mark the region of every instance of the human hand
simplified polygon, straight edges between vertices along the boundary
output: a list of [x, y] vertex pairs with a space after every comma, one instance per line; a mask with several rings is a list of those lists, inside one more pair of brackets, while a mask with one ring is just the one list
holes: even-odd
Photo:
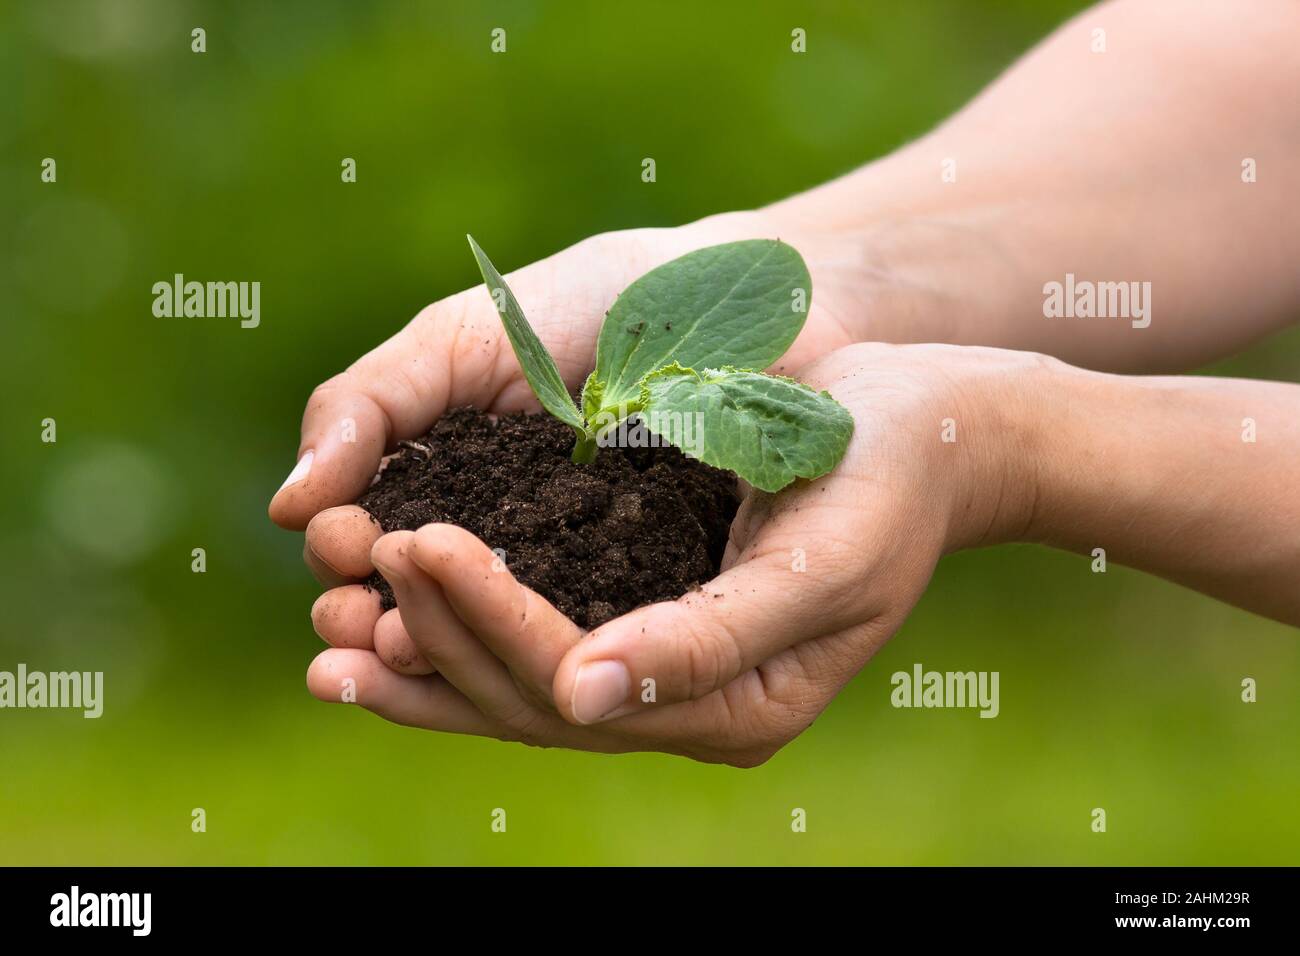
[[[397, 613], [388, 614], [376, 628], [363, 627], [359, 621], [338, 620], [366, 602], [353, 596], [369, 594], [357, 583], [371, 575], [370, 547], [381, 532], [364, 511], [352, 504], [371, 482], [383, 455], [401, 439], [419, 437], [448, 409], [469, 404], [497, 413], [537, 408], [536, 400], [522, 374], [491, 299], [480, 285], [427, 307], [397, 335], [315, 390], [305, 411], [297, 467], [270, 503], [270, 517], [282, 527], [307, 530], [303, 558], [321, 583], [339, 593], [326, 593], [312, 612], [318, 627], [326, 616], [354, 639], [378, 648], [392, 667], [426, 673], [429, 665], [412, 652]], [[848, 317], [862, 313], [854, 272], [841, 261], [838, 243], [796, 233], [784, 222], [761, 213], [737, 213], [713, 217], [677, 229], [643, 229], [600, 235], [510, 275], [509, 280], [570, 387], [576, 386], [590, 369], [598, 332], [608, 306], [627, 284], [655, 266], [694, 249], [726, 241], [759, 236], [780, 236], [797, 245], [809, 261], [817, 292], [803, 330], [777, 369], [787, 369], [850, 341], [861, 332]]]
[[[281, 526], [300, 531], [326, 508], [353, 503], [369, 485], [385, 453], [399, 440], [419, 437], [448, 409], [467, 405], [498, 413], [538, 409], [537, 401], [522, 374], [490, 295], [479, 285], [427, 306], [399, 333], [320, 386], [311, 394], [304, 414], [297, 466], [269, 505], [270, 518]], [[677, 228], [627, 230], [595, 236], [506, 276], [570, 388], [579, 386], [591, 368], [597, 336], [606, 311], [620, 292], [635, 279], [668, 260], [706, 246], [748, 238], [780, 238], [800, 249], [808, 262], [816, 291], [805, 325], [776, 370], [792, 369], [867, 334], [856, 317], [862, 310], [855, 275], [835, 258], [835, 242], [815, 236], [794, 235], [786, 222], [758, 212], [719, 215]], [[342, 566], [331, 568], [326, 554], [310, 563], [330, 581], [360, 576], [350, 553]]]
[[[394, 588], [402, 632], [380, 616], [377, 597], [357, 587], [323, 595], [329, 612], [316, 614], [317, 629], [335, 648], [320, 654], [309, 669], [308, 686], [321, 700], [340, 701], [345, 677], [354, 680], [355, 702], [393, 721], [427, 728], [598, 751], [659, 750], [745, 767], [760, 763], [803, 730], [904, 621], [944, 552], [1012, 535], [1023, 521], [1024, 481], [1000, 449], [1015, 441], [1016, 405], [1045, 359], [1020, 353], [956, 347], [859, 345], [836, 351], [805, 368], [799, 377], [848, 406], [857, 424], [847, 455], [830, 475], [771, 494], [749, 491], [740, 507], [719, 577], [679, 599], [638, 609], [586, 634], [504, 570], [486, 545], [462, 529], [442, 524], [370, 538], [374, 563]], [[945, 418], [963, 431], [956, 442], [942, 441]]]

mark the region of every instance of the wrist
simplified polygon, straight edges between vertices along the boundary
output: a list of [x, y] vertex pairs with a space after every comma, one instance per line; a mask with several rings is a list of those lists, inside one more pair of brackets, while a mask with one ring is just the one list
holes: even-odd
[[819, 278], [829, 277], [855, 305], [861, 319], [854, 338], [899, 343], [936, 342], [1052, 352], [1052, 331], [1034, 318], [1042, 304], [1043, 279], [1038, 268], [1028, 268], [1047, 237], [1025, 233], [1022, 208], [1014, 201], [1014, 187], [1005, 183], [982, 190], [961, 189], [941, 179], [939, 158], [923, 140], [843, 177], [760, 210], [761, 214], [793, 234], [810, 236], [821, 271], [810, 262], [816, 289]]
[[961, 348], [966, 360], [954, 378], [955, 411], [950, 434], [958, 466], [948, 469], [953, 476], [950, 518], [944, 552], [1035, 539], [1039, 536], [1044, 475], [1059, 467], [1060, 431], [1067, 419], [1056, 410], [1065, 401], [1071, 376], [1083, 373], [1045, 355], [997, 349]]

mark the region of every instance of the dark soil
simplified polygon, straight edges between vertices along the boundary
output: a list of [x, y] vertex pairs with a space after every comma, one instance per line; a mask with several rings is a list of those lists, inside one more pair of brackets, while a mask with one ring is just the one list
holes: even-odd
[[[464, 408], [445, 415], [424, 438], [403, 444], [359, 502], [387, 532], [416, 529], [429, 522], [448, 522], [468, 529], [494, 549], [503, 549], [508, 570], [581, 626], [591, 628], [642, 605], [676, 598], [717, 574], [737, 503], [733, 476], [682, 455], [676, 448], [601, 448], [593, 464], [577, 465], [568, 460], [575, 439], [571, 429], [549, 416], [516, 414], [493, 420], [479, 410]], [[395, 606], [390, 586], [376, 574], [367, 582], [379, 591], [384, 609]]]

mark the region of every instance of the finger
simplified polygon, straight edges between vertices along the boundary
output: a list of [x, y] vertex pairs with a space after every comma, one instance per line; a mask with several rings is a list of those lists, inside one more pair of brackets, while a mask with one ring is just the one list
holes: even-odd
[[304, 562], [315, 579], [324, 588], [329, 589], [341, 587], [355, 582], [355, 578], [341, 574], [322, 561], [312, 550], [308, 542], [304, 539], [303, 552], [303, 558]]
[[285, 482], [272, 499], [268, 512], [272, 520], [283, 527], [302, 531], [314, 515], [325, 508], [354, 501], [371, 482], [394, 428], [382, 406], [346, 373], [318, 387], [309, 400], [297, 462]]
[[334, 587], [341, 583], [366, 579], [373, 570], [370, 560], [370, 549], [383, 532], [377, 522], [363, 509], [354, 505], [345, 505], [324, 510], [313, 517], [306, 528], [304, 559], [323, 584]]
[[437, 584], [408, 555], [414, 532], [400, 531], [383, 536], [372, 549], [372, 561], [392, 587], [405, 629], [426, 659], [448, 680], [489, 716], [509, 725], [529, 719], [532, 708], [524, 699], [503, 663], [480, 642], [451, 609]]
[[540, 595], [518, 583], [500, 557], [469, 531], [449, 524], [431, 524], [417, 530], [409, 551], [410, 558], [440, 586], [444, 597], [458, 618], [520, 679], [549, 703], [556, 669], [566, 653], [582, 638], [582, 630]]
[[502, 370], [496, 369], [502, 330], [490, 298], [479, 288], [480, 303], [469, 290], [430, 306], [396, 335], [360, 359], [346, 371], [317, 386], [306, 404], [296, 465], [271, 502], [268, 513], [274, 522], [297, 531], [305, 527], [313, 515], [328, 507], [352, 502], [367, 488], [389, 443], [420, 435], [452, 404], [485, 404], [502, 384]]
[[307, 669], [308, 690], [320, 700], [330, 703], [354, 703], [394, 723], [435, 731], [489, 737], [541, 746], [555, 746], [606, 753], [621, 753], [636, 748], [635, 744], [595, 729], [570, 726], [555, 715], [548, 715], [522, 730], [486, 716], [441, 675], [417, 676], [397, 674], [386, 667], [374, 653], [359, 650], [329, 649], [318, 655]]
[[763, 556], [742, 561], [702, 588], [678, 600], [640, 608], [596, 629], [568, 653], [557, 671], [553, 689], [556, 707], [567, 720], [587, 725], [649, 707], [703, 698], [789, 646], [833, 628], [839, 613], [833, 591], [825, 587], [825, 578], [795, 573], [788, 551], [772, 551]]
[[311, 611], [312, 626], [320, 637], [334, 647], [371, 649], [373, 643], [373, 635], [381, 614], [380, 598], [378, 593], [362, 585], [353, 584], [327, 590], [316, 599]]
[[399, 673], [414, 675], [425, 675], [433, 673], [435, 669], [421, 653], [408, 634], [401, 620], [400, 612], [395, 608], [382, 614], [375, 625], [373, 632], [373, 644], [375, 652], [387, 666]]
[[438, 675], [420, 677], [398, 674], [391, 670], [372, 652], [355, 649], [331, 649], [323, 652], [314, 659], [307, 672], [307, 685], [311, 693], [322, 701], [333, 703], [355, 703], [395, 723], [444, 732], [500, 737], [505, 729], [483, 714], [467, 699]]

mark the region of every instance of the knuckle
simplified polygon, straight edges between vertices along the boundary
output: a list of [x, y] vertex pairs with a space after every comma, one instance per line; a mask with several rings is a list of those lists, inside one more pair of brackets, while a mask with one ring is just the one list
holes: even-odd
[[688, 699], [696, 699], [720, 687], [728, 676], [740, 670], [740, 652], [735, 642], [722, 627], [709, 628], [687, 621], [680, 628], [675, 643], [675, 660], [678, 671], [676, 684]]
[[729, 707], [730, 735], [735, 750], [743, 755], [766, 754], [765, 760], [804, 731], [815, 719], [829, 698], [810, 695], [806, 685], [794, 686], [794, 682], [781, 676], [765, 664], [760, 669], [767, 672], [759, 675], [755, 683], [755, 692], [745, 695], [743, 704], [733, 704]]
[[403, 434], [413, 430], [413, 424], [419, 415], [405, 410], [417, 410], [423, 406], [422, 400], [427, 388], [423, 376], [423, 364], [418, 358], [412, 362], [395, 360], [396, 356], [391, 356], [375, 351], [363, 356], [351, 365], [341, 376], [340, 387], [346, 388], [356, 406], [365, 407], [384, 424], [386, 434], [395, 430]]
[[402, 391], [407, 391], [406, 400], [414, 405], [418, 400], [418, 395], [405, 369], [398, 368], [381, 375], [362, 374], [360, 364], [364, 359], [316, 386], [309, 397], [304, 414], [304, 428], [315, 432], [335, 424], [335, 419], [343, 415], [354, 419], [360, 442], [374, 441], [384, 445], [393, 429], [394, 413], [402, 407]]
[[550, 688], [541, 686], [512, 674], [513, 679], [516, 686], [527, 701], [541, 713], [545, 714], [549, 717], [558, 714]]
[[306, 408], [308, 414], [318, 411], [330, 402], [334, 396], [342, 390], [347, 380], [348, 372], [340, 372], [322, 382], [315, 387], [309, 396]]
[[502, 727], [502, 731], [498, 738], [504, 741], [521, 743], [530, 746], [545, 747], [549, 745], [544, 732], [547, 722], [545, 716], [525, 701], [521, 701], [518, 707], [505, 712], [497, 718]]

